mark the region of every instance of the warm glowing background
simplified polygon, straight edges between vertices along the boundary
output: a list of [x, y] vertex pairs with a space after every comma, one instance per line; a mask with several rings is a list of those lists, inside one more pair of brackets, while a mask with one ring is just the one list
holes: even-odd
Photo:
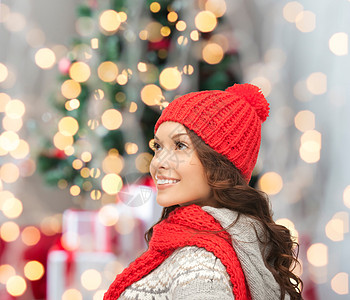
[[[350, 69], [349, 43], [350, 25], [350, 1], [342, 0], [333, 5], [326, 1], [281, 1], [219, 0], [173, 1], [172, 6], [164, 6], [165, 1], [148, 1], [144, 8], [138, 1], [128, 1], [131, 13], [98, 4], [96, 0], [85, 1], [95, 13], [94, 17], [75, 10], [83, 1], [39, 1], [9, 0], [0, 3], [0, 256], [7, 248], [33, 247], [43, 240], [62, 235], [62, 247], [72, 252], [84, 242], [82, 236], [74, 236], [75, 244], [62, 232], [62, 214], [68, 208], [97, 209], [99, 223], [126, 237], [137, 226], [136, 221], [115, 205], [115, 198], [127, 184], [123, 177], [127, 171], [147, 175], [149, 162], [152, 156], [148, 150], [151, 139], [145, 141], [138, 126], [143, 106], [159, 112], [177, 95], [199, 89], [198, 76], [200, 62], [212, 67], [221, 66], [228, 54], [234, 52], [240, 62], [227, 66], [239, 75], [240, 82], [250, 82], [259, 86], [271, 104], [271, 116], [264, 125], [262, 149], [255, 172], [258, 187], [270, 195], [276, 222], [289, 228], [299, 243], [301, 267], [296, 270], [305, 281], [305, 299], [349, 299], [350, 247], [349, 226], [350, 192], [350, 85], [348, 73]], [[0, 298], [11, 295], [20, 299], [34, 299], [28, 287], [43, 278], [47, 266], [34, 259], [20, 257], [20, 253], [13, 252], [12, 260], [19, 255], [13, 264], [8, 259], [0, 260]], [[117, 260], [106, 265], [103, 274], [94, 268], [86, 269], [80, 276], [79, 287], [67, 287], [60, 299], [83, 299], [84, 291], [94, 291], [93, 300], [102, 299], [104, 278], [111, 279], [123, 265]], [[55, 177], [55, 187], [46, 185], [43, 174], [39, 172], [37, 158], [44, 150], [46, 157], [67, 160], [78, 181]], [[121, 59], [103, 59], [106, 41], [115, 36], [123, 37], [132, 46], [124, 51]], [[125, 134], [121, 152], [113, 147], [106, 152], [100, 138], [118, 130]], [[161, 66], [148, 61], [145, 44], [160, 47], [156, 58], [167, 63]], [[78, 112], [85, 104], [89, 107], [83, 123], [78, 117]], [[152, 209], [150, 224], [158, 218], [160, 208], [155, 205]], [[160, 12], [164, 13], [164, 25], [149, 16]], [[88, 105], [82, 100], [87, 86], [91, 87]], [[169, 48], [159, 46], [171, 36], [173, 45]], [[116, 85], [121, 89], [112, 96], [107, 88]], [[79, 36], [84, 43], [70, 44], [74, 36]], [[42, 139], [52, 142], [50, 152]], [[54, 90], [56, 103], [49, 100]]]

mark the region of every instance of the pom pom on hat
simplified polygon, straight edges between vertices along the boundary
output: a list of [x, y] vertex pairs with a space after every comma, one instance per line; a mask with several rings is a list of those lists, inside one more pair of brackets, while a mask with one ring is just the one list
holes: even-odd
[[163, 111], [155, 126], [155, 132], [162, 123], [168, 121], [178, 122], [194, 132], [208, 145], [214, 150], [228, 158], [241, 173], [246, 182], [250, 181], [251, 175], [256, 163], [260, 147], [261, 133], [261, 124], [267, 119], [269, 112], [269, 105], [264, 96], [258, 87], [251, 84], [236, 84], [224, 91], [212, 90], [189, 93], [173, 100]]
[[250, 84], [236, 84], [226, 89], [225, 91], [236, 95], [237, 96], [244, 98], [251, 106], [255, 108], [256, 112], [260, 118], [263, 123], [266, 120], [269, 115], [269, 105], [262, 92], [257, 86]]

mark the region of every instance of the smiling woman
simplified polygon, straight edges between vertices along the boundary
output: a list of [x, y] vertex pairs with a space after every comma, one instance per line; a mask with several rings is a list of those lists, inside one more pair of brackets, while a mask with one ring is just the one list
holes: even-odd
[[104, 300], [121, 299], [153, 299], [208, 300], [251, 299], [256, 300], [301, 299], [302, 281], [292, 271], [297, 261], [295, 252], [298, 248], [287, 228], [277, 224], [273, 221], [268, 199], [266, 195], [248, 185], [259, 153], [261, 134], [261, 125], [267, 118], [269, 111], [269, 105], [258, 87], [250, 84], [233, 85], [225, 91], [205, 91], [187, 94], [176, 99], [167, 106], [155, 125], [154, 156], [150, 166], [151, 175], [157, 186], [157, 202], [164, 207], [160, 220], [145, 233], [149, 248], [116, 278], [105, 295]]
[[175, 122], [165, 122], [160, 125], [155, 136], [154, 148], [155, 154], [150, 166], [150, 170], [152, 177], [156, 183], [158, 191], [157, 196], [157, 201], [161, 206], [166, 207], [174, 205], [180, 205], [192, 203], [203, 205], [209, 202], [210, 192], [210, 188], [207, 182], [204, 169], [195, 151], [194, 146], [186, 131], [186, 129], [182, 124]]

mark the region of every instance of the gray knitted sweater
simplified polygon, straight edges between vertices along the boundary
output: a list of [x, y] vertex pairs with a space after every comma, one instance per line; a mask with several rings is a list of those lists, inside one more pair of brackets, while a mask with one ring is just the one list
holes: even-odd
[[[129, 286], [121, 295], [118, 299], [127, 300], [135, 299], [144, 300], [173, 300], [231, 300], [235, 298], [232, 292], [232, 285], [228, 274], [224, 266], [218, 258], [212, 253], [203, 248], [199, 248], [195, 246], [188, 246], [176, 250], [157, 268], [145, 277]], [[262, 249], [255, 232], [262, 238], [263, 230], [256, 221], [248, 217], [242, 215], [236, 224], [226, 231], [232, 236], [232, 243], [244, 272], [251, 294], [253, 300], [278, 300], [280, 296], [280, 290], [278, 285], [270, 271], [265, 267], [261, 251]], [[218, 220], [223, 228], [228, 227], [237, 217], [237, 213], [225, 208], [216, 208], [205, 206], [201, 208]], [[288, 294], [285, 299], [289, 300]]]

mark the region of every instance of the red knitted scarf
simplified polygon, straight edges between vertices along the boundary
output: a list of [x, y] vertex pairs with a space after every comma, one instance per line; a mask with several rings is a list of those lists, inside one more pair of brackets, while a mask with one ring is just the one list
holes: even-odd
[[204, 248], [212, 253], [221, 260], [229, 275], [233, 286], [233, 293], [236, 300], [246, 300], [251, 299], [250, 295], [240, 263], [232, 246], [230, 235], [225, 231], [214, 234], [202, 231], [219, 231], [223, 229], [218, 221], [217, 221], [209, 214], [196, 205], [191, 205], [183, 207], [179, 207], [169, 214], [168, 218], [153, 227], [153, 234], [147, 251], [134, 261], [120, 274], [116, 278], [107, 291], [104, 296], [104, 300], [116, 300], [126, 288], [135, 282], [139, 280], [156, 268], [178, 248], [189, 246], [196, 246]]

